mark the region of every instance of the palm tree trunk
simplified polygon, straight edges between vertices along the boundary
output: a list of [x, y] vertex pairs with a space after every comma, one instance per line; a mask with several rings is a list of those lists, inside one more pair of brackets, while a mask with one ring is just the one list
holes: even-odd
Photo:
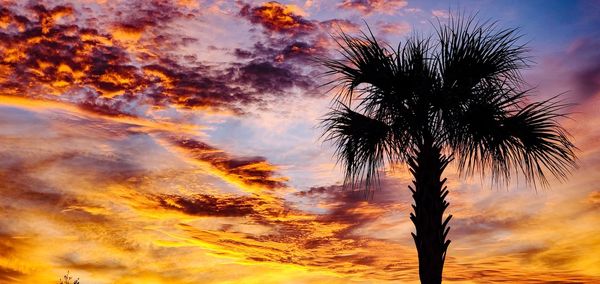
[[414, 203], [413, 207], [414, 211], [410, 217], [415, 226], [416, 233], [411, 233], [415, 242], [418, 253], [419, 263], [419, 274], [421, 282], [425, 284], [441, 283], [442, 277], [442, 272], [447, 250], [450, 240], [446, 240], [450, 227], [446, 227], [452, 216], [450, 215], [443, 221], [443, 214], [449, 203], [444, 200], [449, 191], [444, 185], [446, 179], [441, 180], [441, 175], [452, 158], [441, 155], [441, 149], [431, 143], [425, 143], [419, 147], [418, 152], [408, 163], [412, 174], [414, 178], [413, 185], [409, 187], [413, 194]]

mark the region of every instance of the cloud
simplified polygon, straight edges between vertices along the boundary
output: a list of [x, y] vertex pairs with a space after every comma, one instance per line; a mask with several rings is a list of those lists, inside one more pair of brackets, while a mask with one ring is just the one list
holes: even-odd
[[[48, 271], [70, 271], [82, 279], [109, 282], [150, 280], [162, 282], [183, 278], [183, 282], [197, 282], [212, 279], [216, 282], [249, 280], [268, 276], [268, 281], [296, 279], [345, 283], [350, 280], [367, 282], [380, 281], [410, 282], [417, 278], [418, 272], [416, 255], [408, 233], [399, 229], [408, 224], [410, 197], [405, 187], [406, 179], [386, 178], [372, 199], [364, 199], [362, 192], [343, 191], [339, 184], [312, 187], [294, 194], [292, 199], [280, 199], [280, 192], [258, 182], [256, 190], [245, 191], [244, 182], [272, 174], [272, 165], [260, 163], [261, 159], [238, 159], [217, 148], [182, 135], [177, 137], [140, 133], [109, 120], [103, 121], [81, 117], [77, 113], [39, 114], [25, 111], [19, 116], [3, 109], [0, 138], [4, 146], [1, 152], [0, 171], [3, 185], [0, 206], [11, 222], [1, 222], [0, 249], [7, 245], [13, 249], [0, 251], [10, 255], [9, 262], [0, 262], [0, 279], [15, 282], [49, 282], [56, 276]], [[466, 227], [473, 227], [490, 240], [478, 243], [486, 246], [485, 256], [467, 257], [460, 247], [453, 245], [445, 269], [449, 272], [446, 281], [467, 281], [476, 277], [485, 281], [520, 281], [526, 278], [532, 283], [554, 280], [578, 282], [594, 282], [594, 277], [565, 270], [554, 271], [542, 265], [553, 267], [562, 260], [566, 266], [583, 258], [577, 257], [566, 259], [564, 253], [576, 251], [563, 243], [555, 250], [530, 245], [503, 250], [506, 240], [494, 238], [494, 226], [502, 225], [512, 194], [506, 193], [503, 198], [490, 198], [462, 210]], [[548, 232], [531, 230], [541, 220], [532, 219], [533, 214], [514, 216], [521, 226], [503, 226], [518, 236]], [[225, 186], [209, 176], [228, 176], [241, 184], [239, 188]], [[451, 197], [481, 199], [480, 192], [453, 190]], [[172, 144], [186, 154], [179, 156], [164, 150], [161, 143], [153, 145], [154, 140]], [[206, 167], [183, 165], [182, 157], [196, 157], [210, 166]], [[25, 133], [15, 132], [11, 129], [30, 129]], [[232, 277], [231, 268], [240, 272]]]
[[263, 187], [269, 189], [285, 187], [286, 178], [275, 176], [276, 167], [270, 164], [263, 157], [236, 158], [232, 157], [223, 151], [202, 142], [193, 139], [182, 137], [178, 137], [169, 134], [165, 135], [159, 135], [177, 151], [181, 152], [195, 160], [210, 165], [215, 171], [215, 173], [226, 179], [235, 182], [239, 182], [246, 185]]
[[[198, 115], [217, 110], [237, 115], [312, 87], [314, 75], [306, 65], [310, 56], [330, 51], [323, 33], [338, 24], [345, 29], [358, 29], [350, 20], [335, 19], [321, 22], [310, 19], [296, 7], [284, 5], [290, 14], [314, 25], [313, 30], [271, 29], [259, 22], [234, 20], [235, 27], [248, 22], [261, 30], [252, 32], [233, 47], [210, 46], [196, 36], [197, 14], [185, 6], [206, 8], [205, 4], [174, 1], [107, 2], [22, 10], [15, 4], [0, 12], [0, 85], [0, 143], [0, 210], [5, 218], [0, 221], [0, 283], [48, 283], [68, 270], [85, 282], [120, 283], [156, 282], [181, 283], [280, 283], [292, 280], [309, 283], [388, 282], [411, 282], [418, 278], [418, 262], [410, 234], [410, 197], [406, 185], [410, 177], [387, 176], [371, 200], [359, 192], [343, 191], [340, 185], [314, 186], [294, 194], [296, 181], [288, 181], [282, 170], [317, 173], [330, 172], [332, 165], [318, 167], [306, 161], [324, 153], [304, 150], [307, 133], [297, 125], [308, 124], [303, 107], [289, 123], [290, 152], [281, 153], [262, 131], [266, 144], [243, 150], [251, 156], [237, 155], [229, 149], [246, 146], [245, 141], [229, 148], [214, 142], [221, 138], [196, 124], [223, 118]], [[594, 104], [590, 104], [586, 119], [577, 123], [591, 147], [585, 147], [587, 171], [567, 187], [538, 195], [531, 194], [478, 191], [478, 187], [456, 180], [451, 186], [454, 241], [447, 261], [445, 282], [480, 280], [484, 282], [596, 282], [597, 256], [589, 254], [598, 244], [595, 232], [597, 200], [595, 159]], [[226, 56], [235, 63], [202, 61], [216, 54]], [[287, 107], [263, 123], [281, 125], [280, 114], [287, 115]], [[182, 23], [189, 24], [185, 38], [172, 28]], [[303, 102], [314, 113], [321, 107], [312, 100]], [[243, 120], [249, 116], [226, 116], [225, 120]], [[201, 53], [189, 54], [187, 47], [200, 48]], [[279, 159], [277, 164], [268, 161], [262, 154]], [[219, 121], [207, 127], [230, 127]], [[334, 183], [335, 177], [328, 176], [322, 184]], [[233, 7], [229, 16], [239, 14], [239, 7]], [[259, 146], [269, 152], [254, 153]], [[197, 33], [210, 33], [203, 27]], [[300, 174], [302, 181], [312, 177]]]
[[[410, 202], [406, 190], [403, 194], [397, 191], [402, 190], [401, 184], [394, 180], [385, 178], [381, 182], [382, 187], [386, 191], [368, 192], [346, 188], [339, 184], [324, 186], [318, 186], [312, 187], [305, 191], [300, 191], [295, 193], [296, 196], [318, 202], [318, 207], [327, 209], [327, 214], [320, 215], [319, 218], [322, 222], [328, 222], [347, 225], [344, 229], [337, 232], [336, 236], [343, 238], [351, 236], [361, 235], [361, 231], [372, 225], [389, 213], [392, 208], [396, 209], [403, 208], [403, 210], [408, 210]], [[408, 223], [408, 219], [402, 221]], [[410, 236], [407, 232], [406, 237]]]
[[377, 24], [377, 26], [378, 30], [384, 34], [399, 35], [404, 35], [408, 34], [411, 30], [412, 29], [410, 25], [411, 24], [405, 23], [407, 22], [393, 23], [387, 23], [381, 22]]
[[[283, 94], [285, 89], [286, 90], [296, 87], [303, 90], [308, 90], [314, 86], [315, 82], [307, 76], [299, 76], [297, 68], [290, 64], [279, 64], [260, 60], [256, 60], [240, 66], [232, 70], [235, 80], [240, 83], [250, 86], [258, 93], [262, 93]], [[300, 56], [302, 52], [301, 48], [296, 51], [287, 51], [288, 56]]]
[[[55, 19], [64, 14], [73, 13], [74, 8], [59, 6], [52, 9], [39, 5], [32, 8], [38, 15], [38, 19], [30, 19], [14, 11], [2, 9], [6, 32], [0, 34], [1, 46], [4, 55], [0, 62], [0, 84], [4, 95], [25, 96], [35, 99], [56, 100], [76, 104], [87, 110], [110, 116], [128, 115], [133, 116], [145, 116], [150, 108], [156, 109], [173, 108], [184, 110], [204, 110], [208, 112], [231, 112], [239, 114], [246, 112], [244, 106], [270, 100], [292, 88], [309, 89], [315, 84], [292, 65], [277, 65], [267, 62], [252, 62], [247, 65], [232, 64], [218, 67], [200, 63], [178, 62], [172, 55], [158, 47], [152, 51], [153, 45], [138, 49], [126, 41], [142, 41], [144, 30], [154, 28], [164, 23], [189, 16], [173, 7], [155, 3], [148, 7], [144, 5], [139, 9], [131, 9], [125, 20], [112, 23], [107, 33], [95, 28], [78, 26], [77, 22], [59, 24]], [[313, 51], [309, 45], [294, 41], [288, 49], [284, 48], [280, 51], [281, 55], [298, 58]], [[151, 44], [161, 36], [158, 30], [157, 38], [147, 39]], [[165, 33], [163, 39], [172, 37]], [[274, 79], [281, 80], [280, 84]]]
[[538, 68], [526, 72], [528, 81], [535, 85], [540, 84], [536, 89], [542, 95], [549, 96], [565, 93], [563, 97], [569, 102], [586, 103], [590, 101], [594, 101], [596, 96], [600, 93], [600, 65], [596, 62], [600, 62], [600, 42], [597, 37], [589, 36], [579, 36], [560, 46], [558, 50], [545, 54], [539, 59], [540, 63]]
[[[321, 36], [322, 31], [320, 29], [323, 23], [332, 22], [333, 20], [322, 22], [305, 18], [305, 14], [295, 5], [289, 5], [281, 4], [275, 1], [271, 1], [258, 6], [253, 6], [247, 3], [240, 9], [239, 14], [253, 24], [262, 26], [265, 30], [265, 34], [267, 37], [267, 45], [258, 41], [254, 46], [263, 56], [267, 48], [275, 52], [281, 52], [281, 48], [294, 44], [294, 42], [311, 41], [316, 37]], [[305, 45], [314, 48], [318, 48], [312, 43], [304, 42]]]
[[408, 5], [408, 2], [404, 0], [345, 0], [337, 6], [343, 9], [354, 10], [359, 12], [364, 15], [368, 15], [373, 13], [394, 14], [400, 9]]
[[189, 197], [185, 197], [176, 195], [159, 195], [152, 198], [157, 202], [160, 207], [170, 210], [182, 211], [183, 213], [196, 216], [232, 217], [240, 217], [259, 213], [252, 207], [259, 206], [263, 201], [259, 198], [235, 196], [222, 196], [203, 194], [197, 194]]
[[445, 10], [432, 10], [431, 13], [433, 16], [434, 17], [445, 19], [449, 18], [450, 16], [449, 11]]
[[325, 30], [332, 34], [336, 32], [342, 31], [345, 33], [350, 33], [348, 34], [356, 33], [360, 31], [360, 26], [357, 24], [347, 19], [333, 19], [329, 20], [323, 21], [319, 23]]
[[116, 5], [124, 5], [119, 8], [122, 14], [119, 21], [115, 21], [115, 25], [124, 25], [129, 27], [136, 31], [142, 31], [149, 27], [161, 27], [175, 20], [187, 19], [191, 19], [198, 15], [201, 11], [195, 5], [180, 5], [171, 1], [151, 1], [135, 0]]
[[317, 68], [310, 59], [316, 56], [328, 53], [327, 38], [322, 29], [324, 27], [320, 22], [306, 19], [296, 7], [275, 2], [268, 2], [258, 6], [244, 5], [240, 10], [239, 14], [253, 24], [262, 26], [265, 31], [263, 40], [256, 41], [250, 48], [236, 48], [232, 51], [233, 55], [245, 61], [235, 64], [230, 69], [230, 74], [235, 82], [249, 86], [259, 93], [272, 93], [284, 96], [286, 90], [299, 89], [306, 95], [313, 95], [318, 84], [314, 74]]
[[255, 24], [259, 24], [264, 27], [265, 31], [285, 34], [298, 35], [308, 33], [314, 31], [316, 27], [315, 23], [306, 19], [302, 16], [298, 14], [299, 11], [296, 6], [286, 5], [273, 1], [254, 7], [246, 3], [240, 10], [240, 15], [246, 18], [251, 22]]
[[595, 207], [600, 207], [600, 191], [594, 191], [589, 194], [587, 199], [588, 203]]
[[[324, 52], [323, 48], [312, 42], [307, 42], [299, 39], [295, 40], [285, 39], [287, 40], [274, 40], [270, 41], [268, 46], [267, 46], [261, 42], [256, 42], [252, 49], [248, 50], [237, 48], [233, 51], [235, 56], [241, 59], [247, 59], [251, 58], [255, 59], [272, 61], [279, 63], [290, 60], [295, 61], [292, 63], [305, 62], [309, 62], [310, 57]], [[291, 69], [295, 66], [288, 66], [287, 69]]]
[[571, 65], [576, 69], [572, 74], [572, 80], [579, 95], [583, 98], [590, 98], [600, 93], [600, 41], [596, 38], [581, 38], [572, 43], [567, 52], [569, 62], [564, 62]]
[[422, 12], [422, 9], [418, 8], [407, 8], [403, 10], [406, 11], [408, 13], [418, 13]]

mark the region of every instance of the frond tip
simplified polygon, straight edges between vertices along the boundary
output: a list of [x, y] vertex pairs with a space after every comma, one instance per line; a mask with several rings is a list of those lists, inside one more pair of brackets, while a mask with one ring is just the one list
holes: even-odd
[[519, 157], [520, 161], [519, 167], [527, 179], [533, 182], [538, 181], [545, 186], [547, 185], [546, 171], [550, 173], [554, 176], [562, 180], [566, 179], [568, 174], [576, 165], [575, 145], [570, 141], [568, 132], [558, 123], [557, 118], [568, 116], [562, 112], [568, 105], [551, 98], [551, 99], [539, 102], [529, 104], [521, 109], [515, 114], [504, 121], [504, 126], [511, 135], [517, 139], [518, 146], [515, 149], [515, 157]]
[[340, 92], [334, 99], [347, 103], [354, 99], [353, 93], [358, 86], [364, 83], [375, 86], [383, 87], [390, 84], [393, 80], [390, 76], [393, 66], [391, 54], [387, 47], [380, 44], [369, 30], [368, 34], [363, 32], [360, 37], [353, 37], [341, 31], [334, 40], [340, 48], [339, 52], [342, 59], [326, 58], [317, 59], [327, 70], [323, 75], [326, 77], [331, 77], [331, 80], [325, 83], [333, 88], [340, 87]]
[[378, 179], [377, 171], [384, 161], [385, 156], [393, 147], [390, 138], [390, 128], [387, 124], [354, 111], [347, 106], [340, 103], [342, 107], [330, 111], [322, 121], [322, 125], [325, 130], [325, 140], [333, 142], [336, 148], [336, 154], [338, 161], [345, 168], [345, 184], [353, 188], [357, 184], [364, 182], [365, 187], [368, 188]]
[[527, 182], [535, 185], [548, 186], [547, 172], [561, 180], [566, 179], [567, 175], [576, 165], [575, 145], [569, 140], [569, 134], [559, 123], [556, 119], [568, 116], [562, 111], [570, 105], [557, 101], [556, 97], [544, 101], [532, 103], [510, 109], [501, 109], [500, 113], [480, 112], [468, 117], [464, 131], [460, 131], [460, 139], [456, 139], [453, 144], [457, 154], [459, 170], [463, 173], [471, 174], [477, 171], [483, 175], [488, 170], [491, 174], [492, 180], [497, 182], [501, 181], [508, 182], [513, 172], [523, 174]]

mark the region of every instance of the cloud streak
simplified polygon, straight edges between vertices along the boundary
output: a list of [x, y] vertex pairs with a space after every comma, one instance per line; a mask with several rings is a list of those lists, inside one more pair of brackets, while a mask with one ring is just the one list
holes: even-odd
[[345, 0], [338, 5], [339, 8], [350, 10], [355, 10], [359, 12], [364, 15], [368, 15], [374, 13], [394, 14], [396, 12], [400, 9], [408, 5], [408, 2], [404, 0]]

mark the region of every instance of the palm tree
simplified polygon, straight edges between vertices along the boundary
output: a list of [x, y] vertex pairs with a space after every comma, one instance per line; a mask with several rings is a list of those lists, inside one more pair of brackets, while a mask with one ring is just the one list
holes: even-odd
[[575, 146], [569, 141], [568, 134], [556, 119], [566, 116], [563, 112], [568, 105], [554, 97], [547, 100], [533, 101], [529, 90], [522, 90], [523, 82], [520, 70], [528, 65], [525, 46], [517, 43], [520, 38], [515, 29], [498, 29], [495, 23], [475, 21], [474, 17], [450, 19], [448, 24], [438, 24], [435, 28], [436, 34], [428, 38], [413, 36], [395, 49], [376, 40], [371, 31], [355, 38], [341, 32], [337, 41], [342, 58], [322, 58], [318, 60], [326, 69], [325, 75], [332, 76], [328, 85], [339, 90], [332, 104], [332, 109], [323, 120], [325, 140], [332, 141], [336, 148], [336, 155], [344, 168], [346, 186], [365, 186], [366, 191], [378, 186], [379, 170], [387, 165], [407, 164], [413, 179], [411, 189], [414, 202], [410, 217], [417, 231], [412, 234], [418, 254], [420, 283], [441, 283], [443, 267], [449, 242], [447, 238], [451, 216], [443, 217], [449, 204], [445, 199], [448, 193], [443, 173], [449, 163], [454, 162], [461, 176], [475, 173], [490, 174], [492, 183], [508, 182], [512, 175], [522, 175], [530, 186], [548, 186], [547, 173], [563, 180], [575, 165]]

